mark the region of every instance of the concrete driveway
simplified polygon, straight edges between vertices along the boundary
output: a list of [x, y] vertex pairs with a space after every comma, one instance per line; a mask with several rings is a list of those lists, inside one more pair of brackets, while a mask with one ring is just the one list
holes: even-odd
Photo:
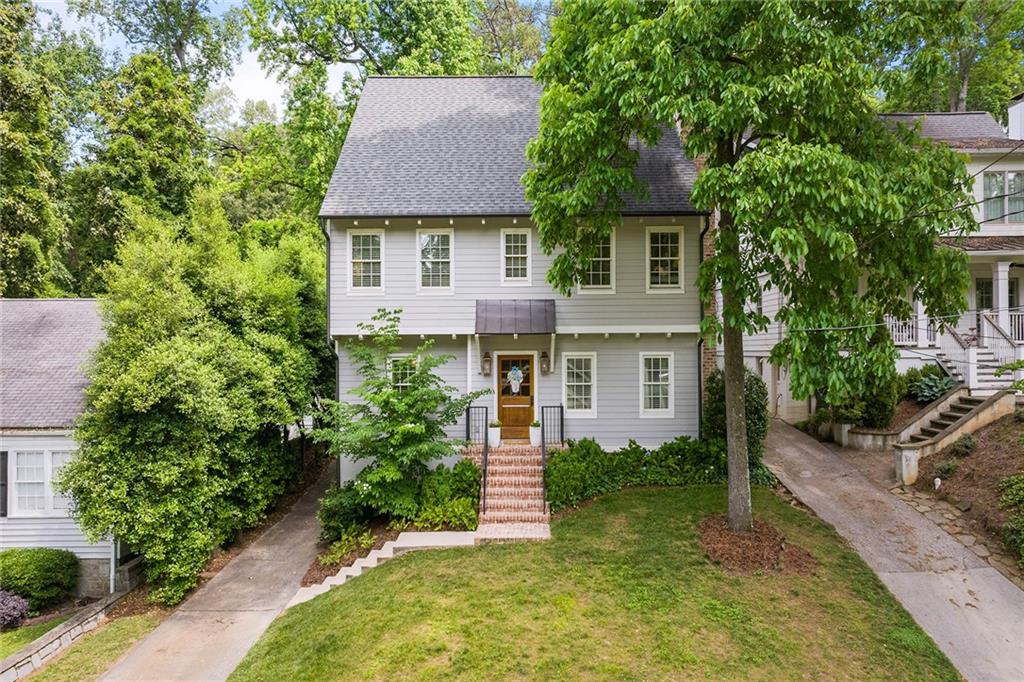
[[1024, 679], [1024, 593], [933, 522], [918, 513], [888, 491], [871, 482], [850, 463], [799, 430], [776, 420], [770, 428], [764, 461], [788, 489], [846, 539], [966, 678], [974, 682], [1018, 682]]
[[225, 680], [297, 591], [302, 577], [317, 553], [316, 544], [320, 528], [316, 517], [317, 503], [328, 485], [335, 470], [328, 466], [325, 475], [302, 496], [288, 513], [188, 599], [149, 635], [129, 651], [124, 658], [103, 676], [101, 680]]

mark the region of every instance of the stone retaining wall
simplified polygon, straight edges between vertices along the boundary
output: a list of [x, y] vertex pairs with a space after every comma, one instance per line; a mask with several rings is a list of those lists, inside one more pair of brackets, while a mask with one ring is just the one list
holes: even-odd
[[97, 626], [105, 616], [127, 592], [118, 592], [85, 607], [77, 614], [67, 621], [47, 632], [15, 653], [0, 661], [0, 682], [12, 682], [27, 677], [46, 663], [51, 658]]

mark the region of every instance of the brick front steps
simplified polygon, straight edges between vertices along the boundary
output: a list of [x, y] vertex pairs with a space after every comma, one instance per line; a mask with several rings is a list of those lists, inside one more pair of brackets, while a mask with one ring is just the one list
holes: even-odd
[[[506, 445], [489, 450], [486, 486], [483, 490], [478, 535], [480, 541], [496, 541], [542, 539], [550, 537], [548, 525], [550, 518], [549, 509], [544, 497], [542, 453], [540, 448], [526, 445]], [[481, 463], [482, 453], [478, 450], [467, 454]]]

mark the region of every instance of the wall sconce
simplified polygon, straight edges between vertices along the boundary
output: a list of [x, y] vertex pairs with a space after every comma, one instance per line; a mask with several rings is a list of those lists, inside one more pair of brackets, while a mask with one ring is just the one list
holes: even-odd
[[550, 357], [547, 351], [542, 351], [540, 358], [540, 368], [542, 373], [546, 374], [550, 373], [551, 369], [550, 361]]
[[492, 366], [492, 360], [490, 352], [484, 352], [481, 361], [481, 371], [482, 375], [487, 376], [491, 376]]

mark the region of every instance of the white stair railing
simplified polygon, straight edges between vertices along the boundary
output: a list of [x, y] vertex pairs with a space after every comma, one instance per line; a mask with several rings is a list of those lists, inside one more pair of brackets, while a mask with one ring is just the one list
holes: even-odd
[[939, 349], [954, 371], [959, 373], [965, 385], [971, 388], [977, 386], [977, 349], [972, 345], [967, 344], [953, 326], [944, 322], [940, 324]]
[[[997, 368], [1024, 359], [1024, 345], [1013, 338], [1011, 334], [1002, 328], [998, 323], [997, 319], [991, 314], [985, 312], [982, 316], [982, 322], [980, 334], [985, 338], [987, 350], [993, 354], [993, 363]], [[1004, 375], [998, 378], [1011, 378], [1015, 381], [1021, 377], [1022, 371], [1018, 370], [1009, 375]]]
[[1019, 309], [1014, 309], [1009, 312], [1009, 322], [1010, 326], [1009, 333], [1013, 340], [1017, 342], [1024, 342], [1024, 312]]

